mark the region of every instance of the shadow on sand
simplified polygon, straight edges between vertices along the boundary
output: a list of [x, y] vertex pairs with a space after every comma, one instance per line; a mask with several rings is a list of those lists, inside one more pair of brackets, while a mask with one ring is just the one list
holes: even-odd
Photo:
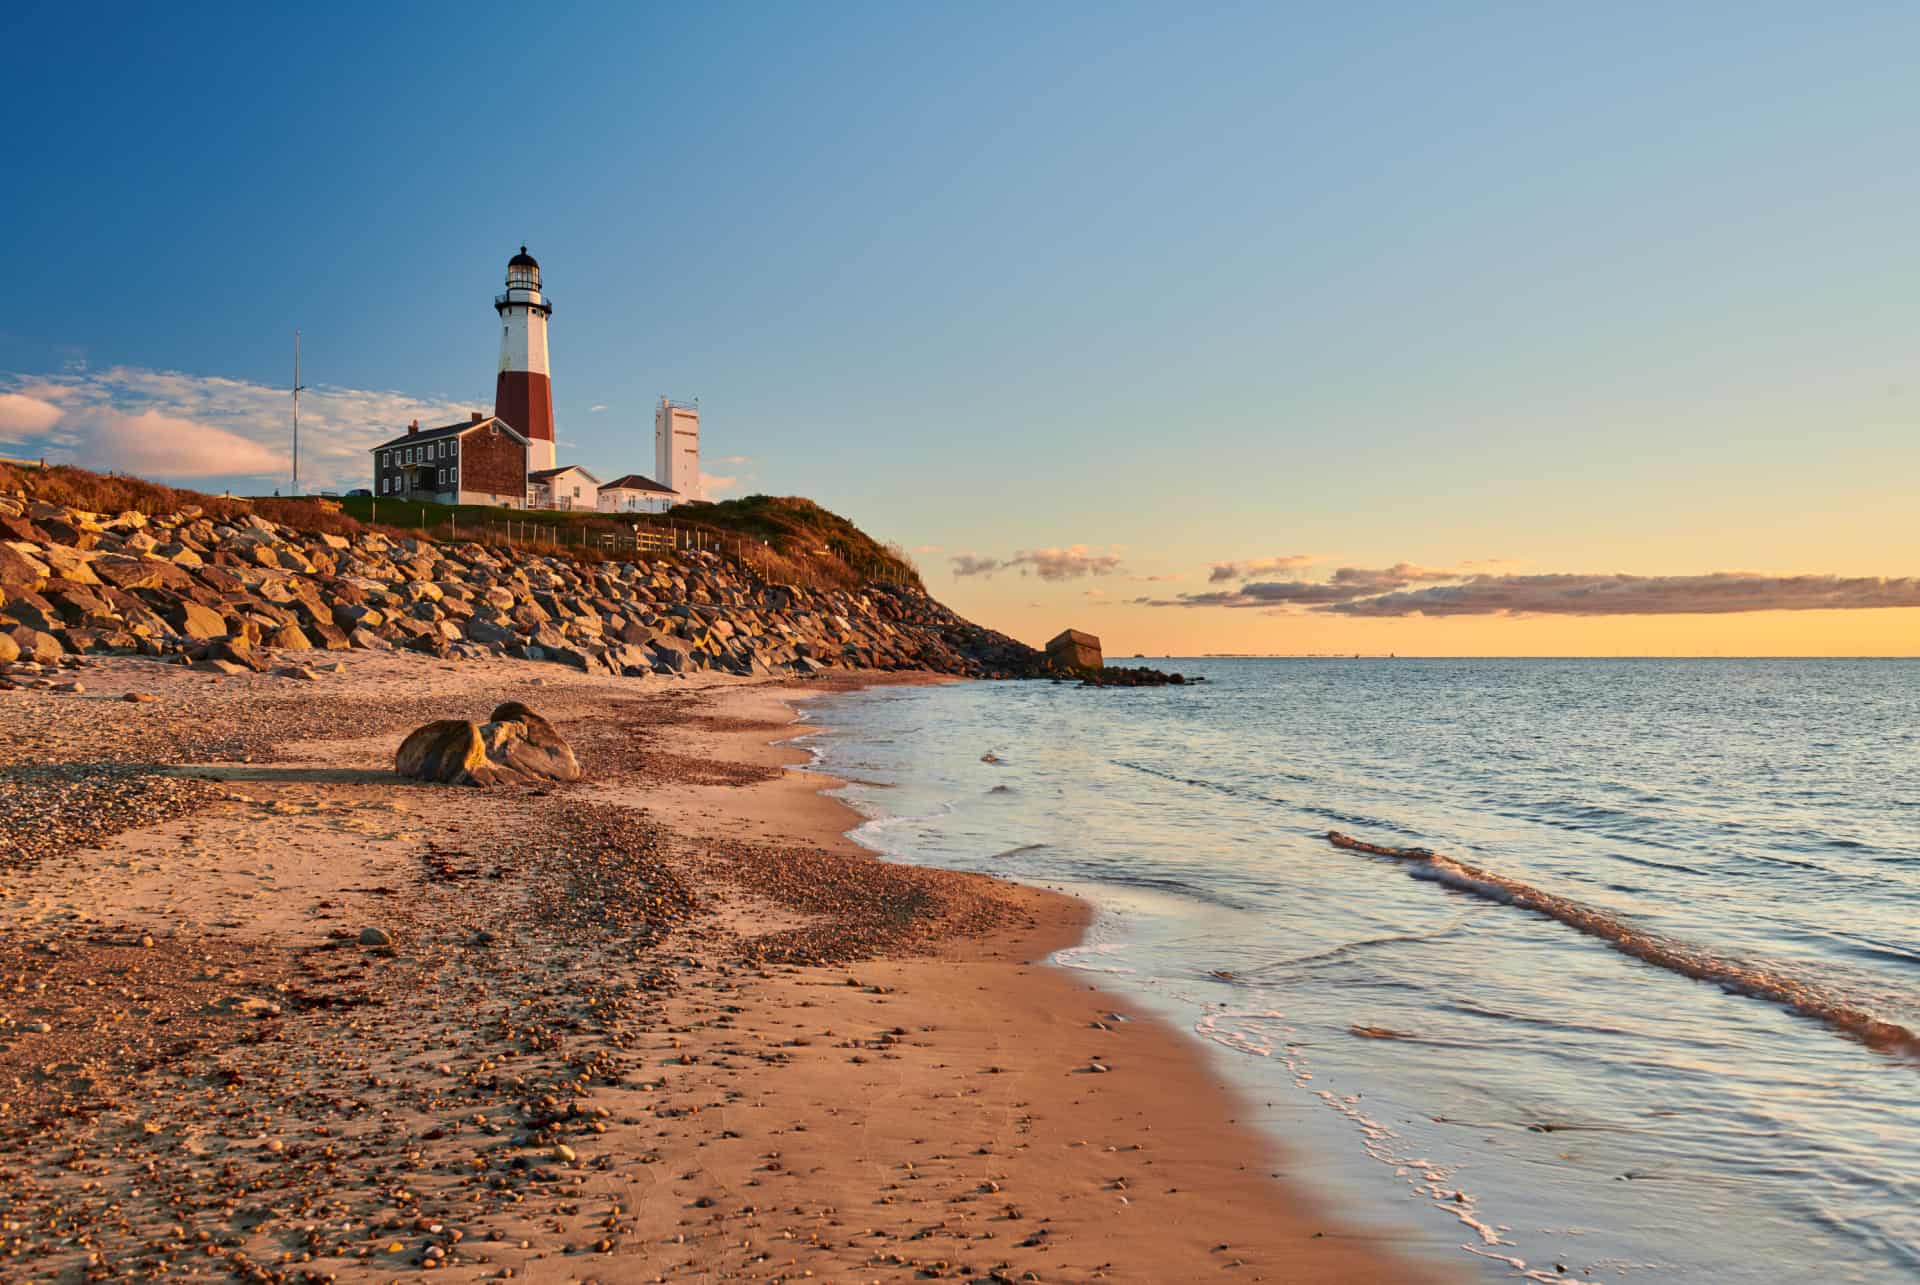
[[234, 782], [342, 784], [407, 784], [390, 769], [366, 769], [289, 765], [283, 766], [247, 764], [184, 764], [167, 766], [160, 774], [184, 778]]

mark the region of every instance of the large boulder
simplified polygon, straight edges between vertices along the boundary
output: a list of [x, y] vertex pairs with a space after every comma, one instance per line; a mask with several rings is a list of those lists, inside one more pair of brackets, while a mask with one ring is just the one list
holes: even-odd
[[550, 723], [517, 701], [498, 706], [484, 726], [466, 720], [440, 720], [417, 729], [401, 743], [394, 766], [399, 775], [415, 779], [453, 784], [495, 785], [516, 782], [580, 780], [581, 770], [572, 749]]
[[1102, 668], [1104, 662], [1099, 637], [1068, 628], [1047, 643], [1046, 653], [1054, 668], [1071, 671]]
[[90, 560], [74, 548], [59, 544], [47, 544], [36, 551], [40, 559], [46, 563], [53, 575], [81, 584], [100, 584], [90, 567]]
[[228, 632], [226, 622], [220, 614], [190, 600], [181, 599], [165, 609], [163, 615], [178, 633], [186, 638], [205, 639], [220, 637]]
[[49, 578], [49, 568], [39, 560], [26, 554], [6, 543], [0, 543], [0, 590], [35, 589]]
[[491, 714], [482, 732], [490, 758], [527, 776], [560, 781], [578, 781], [582, 772], [571, 747], [550, 723], [519, 701], [501, 704]]
[[496, 778], [477, 724], [466, 720], [441, 720], [424, 725], [407, 736], [396, 753], [395, 770], [399, 775], [420, 780], [456, 784], [493, 784]]
[[502, 626], [493, 620], [476, 616], [468, 620], [465, 630], [466, 637], [482, 644], [503, 646], [520, 641], [520, 635], [513, 630]]
[[23, 626], [8, 631], [18, 650], [18, 658], [43, 664], [54, 664], [65, 654], [65, 649], [58, 639], [43, 631]]

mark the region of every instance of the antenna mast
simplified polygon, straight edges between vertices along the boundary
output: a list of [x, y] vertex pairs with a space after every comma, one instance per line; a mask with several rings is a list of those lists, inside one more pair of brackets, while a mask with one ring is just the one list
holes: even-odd
[[296, 328], [295, 342], [294, 376], [292, 390], [292, 432], [293, 440], [291, 494], [298, 496], [300, 490], [299, 475], [299, 426], [298, 417], [299, 395], [305, 386], [300, 383], [300, 331]]

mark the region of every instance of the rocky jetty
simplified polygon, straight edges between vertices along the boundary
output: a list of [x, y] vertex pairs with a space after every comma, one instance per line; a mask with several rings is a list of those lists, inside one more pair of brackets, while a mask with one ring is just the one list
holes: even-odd
[[1136, 687], [1186, 684], [1187, 680], [1179, 673], [1170, 673], [1146, 667], [1109, 667], [1105, 665], [1100, 638], [1069, 627], [1047, 643], [1042, 663], [1047, 673], [1058, 681], [1079, 677], [1081, 687]]
[[1135, 687], [1175, 685], [1204, 682], [1204, 678], [1187, 679], [1181, 673], [1163, 671], [1145, 667], [1122, 667], [1116, 666], [1087, 671], [1078, 675], [1081, 686], [1096, 687]]
[[740, 675], [808, 675], [831, 669], [922, 670], [972, 677], [1036, 677], [1048, 671], [1041, 653], [961, 618], [913, 586], [871, 584], [852, 591], [775, 583], [713, 552], [685, 552], [654, 562], [598, 562], [474, 542], [439, 542], [366, 530], [347, 535], [299, 530], [249, 512], [220, 518], [193, 504], [166, 515], [93, 513], [23, 497], [0, 497], [0, 661], [56, 666], [67, 656], [112, 652], [174, 658], [209, 671], [238, 674], [298, 660], [301, 652], [355, 649], [407, 649], [445, 658], [502, 655], [552, 662], [591, 674], [637, 675], [716, 671]]

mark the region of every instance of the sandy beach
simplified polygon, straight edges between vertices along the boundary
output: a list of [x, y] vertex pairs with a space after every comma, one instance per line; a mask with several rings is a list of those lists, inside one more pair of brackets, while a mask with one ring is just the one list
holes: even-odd
[[[1405, 1242], [1354, 1232], [1315, 1198], [1312, 1161], [1255, 1132], [1196, 1042], [1042, 961], [1079, 938], [1087, 911], [1070, 897], [987, 878], [880, 863], [843, 836], [856, 819], [790, 744], [793, 700], [901, 675], [787, 681], [586, 677], [548, 665], [348, 652], [307, 681], [267, 675], [217, 677], [142, 660], [100, 660], [72, 673], [85, 690], [5, 692], [5, 870], [0, 876], [1, 1279], [386, 1279], [426, 1268], [464, 1280], [1190, 1280], [1439, 1280]], [[507, 698], [527, 702], [570, 739], [587, 774], [577, 785], [478, 789], [403, 782], [389, 770], [400, 736], [430, 718], [476, 718]]]

